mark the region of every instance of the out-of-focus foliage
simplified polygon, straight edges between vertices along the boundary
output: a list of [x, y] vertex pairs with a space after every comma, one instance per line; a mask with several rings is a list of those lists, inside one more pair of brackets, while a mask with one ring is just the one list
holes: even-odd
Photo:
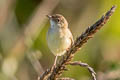
[[[34, 16], [44, 13], [43, 16], [39, 16], [42, 18], [47, 15], [47, 6], [55, 5], [56, 3], [54, 2], [59, 1], [59, 2], [55, 8], [49, 13], [59, 13], [65, 16], [69, 23], [69, 27], [73, 33], [74, 39], [84, 31], [87, 27], [91, 25], [102, 16], [104, 12], [110, 9], [112, 5], [116, 5], [117, 7], [116, 11], [115, 12], [109, 21], [104, 27], [104, 28], [97, 33], [94, 37], [93, 39], [89, 40], [87, 44], [75, 55], [74, 60], [82, 61], [87, 63], [94, 68], [97, 74], [97, 76], [98, 80], [120, 80], [120, 26], [120, 1], [118, 0], [0, 0], [0, 80], [37, 80], [37, 76], [40, 75], [43, 71], [52, 66], [54, 60], [54, 56], [50, 51], [47, 46], [46, 39], [46, 33], [50, 25], [47, 19], [47, 18], [43, 21], [41, 25], [38, 24], [38, 27], [40, 27], [37, 32], [34, 33], [37, 33], [31, 36], [36, 36], [29, 39], [27, 35], [25, 34], [26, 32], [27, 31], [30, 33], [36, 29], [36, 26], [32, 26], [32, 30], [30, 31], [31, 30], [26, 30], [28, 26], [35, 24], [37, 25], [38, 20], [36, 16], [34, 19]], [[91, 76], [87, 70], [78, 66], [77, 67], [69, 66], [67, 67], [71, 70], [66, 72], [61, 76], [65, 76], [69, 77], [74, 78], [77, 80], [89, 80]], [[42, 7], [43, 7], [42, 10], [38, 8]], [[54, 1], [50, 4], [48, 4], [52, 1]]]

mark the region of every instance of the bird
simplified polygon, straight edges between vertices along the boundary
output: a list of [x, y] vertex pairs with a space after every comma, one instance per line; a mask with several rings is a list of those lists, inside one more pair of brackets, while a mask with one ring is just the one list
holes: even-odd
[[52, 65], [56, 66], [56, 64], [58, 56], [61, 56], [65, 54], [66, 52], [74, 42], [73, 40], [73, 36], [69, 28], [68, 27], [68, 23], [64, 16], [63, 16], [60, 14], [55, 14], [51, 15], [47, 15], [48, 19], [49, 17], [50, 22], [50, 26], [47, 33], [47, 39], [48, 47], [50, 50], [55, 56], [54, 64]]

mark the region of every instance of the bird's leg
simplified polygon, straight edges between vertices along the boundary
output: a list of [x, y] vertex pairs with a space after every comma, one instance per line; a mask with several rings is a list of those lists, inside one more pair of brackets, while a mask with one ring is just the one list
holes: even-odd
[[54, 65], [52, 65], [56, 67], [58, 56], [55, 56]]
[[56, 67], [57, 61], [58, 56], [55, 56], [54, 65], [53, 63], [52, 70]]

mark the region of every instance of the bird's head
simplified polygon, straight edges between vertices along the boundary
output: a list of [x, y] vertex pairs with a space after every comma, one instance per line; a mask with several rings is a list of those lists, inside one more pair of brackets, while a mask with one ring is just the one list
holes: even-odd
[[60, 14], [57, 14], [53, 15], [47, 15], [47, 16], [50, 20], [51, 27], [55, 27], [66, 28], [68, 27], [68, 23], [66, 19], [61, 15]]

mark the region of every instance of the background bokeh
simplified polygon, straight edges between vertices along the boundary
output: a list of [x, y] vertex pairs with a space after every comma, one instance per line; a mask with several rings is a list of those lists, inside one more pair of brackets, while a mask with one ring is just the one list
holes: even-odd
[[[96, 21], [107, 11], [113, 6], [111, 5], [117, 5], [117, 8], [115, 12], [106, 25], [90, 40], [88, 42], [85, 46], [83, 46], [81, 50], [75, 55], [74, 60], [82, 61], [83, 62], [87, 63], [94, 68], [97, 74], [97, 80], [120, 80], [120, 1], [118, 0], [0, 0], [0, 80], [37, 80], [38, 75], [41, 75], [46, 69], [51, 67], [53, 63], [54, 59], [54, 55], [52, 54], [48, 48], [46, 41], [46, 33], [50, 25], [48, 20], [46, 16], [48, 14], [53, 14], [57, 13], [61, 14], [65, 16], [69, 23], [69, 27], [73, 34], [75, 40], [87, 27], [91, 25]], [[80, 66], [68, 66], [68, 67], [70, 71], [66, 71], [62, 76], [69, 77], [73, 78], [77, 80], [90, 80], [91, 76], [87, 70], [87, 69], [79, 67]]]

